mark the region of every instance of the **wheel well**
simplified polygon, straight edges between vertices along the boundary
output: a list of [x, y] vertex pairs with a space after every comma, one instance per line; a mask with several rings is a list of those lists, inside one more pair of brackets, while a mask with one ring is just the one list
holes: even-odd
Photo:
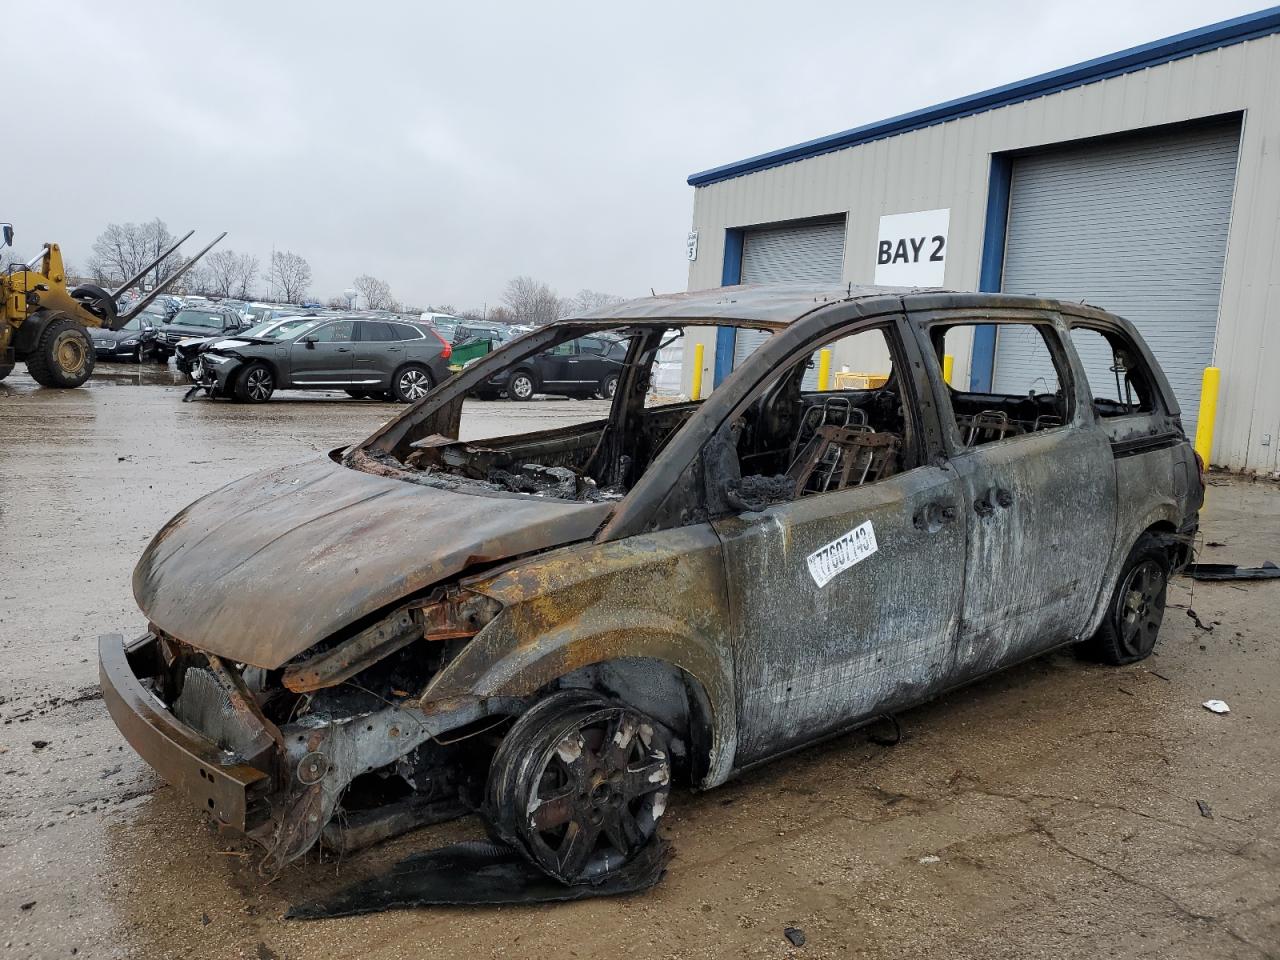
[[25, 359], [26, 355], [34, 351], [46, 327], [55, 319], [62, 317], [72, 319], [65, 314], [43, 309], [35, 312], [24, 320], [13, 333], [12, 345], [19, 360]]
[[1178, 534], [1177, 529], [1171, 522], [1162, 520], [1154, 523], [1145, 529], [1140, 537], [1150, 535], [1161, 542], [1168, 556], [1172, 568], [1176, 570], [1190, 561], [1193, 546], [1189, 538]]
[[591, 689], [605, 696], [621, 701], [659, 721], [671, 730], [675, 738], [673, 745], [673, 760], [680, 778], [696, 785], [707, 774], [711, 749], [713, 720], [709, 700], [701, 683], [689, 673], [669, 662], [647, 657], [615, 659], [587, 665], [563, 676], [538, 693], [533, 702], [557, 689]]
[[508, 378], [508, 382], [517, 375], [522, 373], [527, 374], [534, 383], [535, 387], [539, 385], [540, 381], [536, 372], [531, 366], [521, 365], [512, 370]]

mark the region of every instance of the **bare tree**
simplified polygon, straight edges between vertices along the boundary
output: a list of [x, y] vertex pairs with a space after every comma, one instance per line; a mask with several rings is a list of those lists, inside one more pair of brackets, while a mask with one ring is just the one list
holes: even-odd
[[207, 273], [207, 283], [212, 293], [219, 296], [246, 299], [250, 297], [253, 286], [259, 272], [259, 260], [250, 254], [242, 254], [228, 249], [214, 252], [203, 259], [202, 264]]
[[[474, 312], [474, 319], [478, 319], [487, 320], [496, 323], [512, 324], [518, 322], [517, 318], [514, 312], [507, 307], [499, 305], [488, 309], [487, 312], [481, 311]], [[464, 316], [472, 316], [465, 313]]]
[[574, 314], [585, 314], [624, 302], [624, 297], [583, 288], [571, 300], [571, 309]]
[[326, 306], [331, 309], [342, 310], [346, 310], [350, 308], [349, 300], [344, 296], [338, 294], [327, 299]]
[[290, 251], [278, 251], [273, 253], [268, 272], [268, 278], [279, 291], [279, 301], [286, 303], [298, 303], [309, 289], [312, 278], [312, 273], [308, 262], [302, 257]]
[[503, 300], [518, 322], [536, 325], [542, 325], [558, 319], [570, 310], [569, 302], [561, 299], [551, 287], [547, 284], [524, 275], [511, 279], [504, 289]]
[[384, 281], [367, 274], [363, 274], [355, 278], [352, 285], [364, 299], [366, 309], [374, 310], [391, 309], [394, 302], [389, 285]]
[[[163, 221], [158, 218], [146, 223], [109, 224], [97, 238], [92, 247], [93, 253], [87, 266], [88, 272], [104, 283], [119, 283], [133, 276], [172, 244], [175, 239]], [[181, 263], [182, 259], [175, 254], [149, 271], [144, 281], [148, 286], [163, 282]]]

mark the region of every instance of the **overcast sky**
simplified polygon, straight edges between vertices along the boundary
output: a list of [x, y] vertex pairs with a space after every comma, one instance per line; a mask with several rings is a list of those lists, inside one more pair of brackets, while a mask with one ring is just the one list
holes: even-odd
[[272, 246], [305, 255], [314, 269], [313, 293], [325, 300], [365, 272], [384, 278], [401, 301], [467, 307], [498, 301], [507, 278], [529, 273], [569, 296], [583, 287], [629, 296], [684, 288], [693, 191], [684, 180], [694, 171], [887, 117], [1258, 9], [1253, 2], [1062, 0], [1055, 2], [917, 2], [553, 3], [281, 2], [60, 2], [14, 6], [9, 17], [39, 23], [39, 29], [12, 31], [3, 56], [7, 110], [0, 219], [15, 222], [18, 253], [56, 239], [73, 265], [87, 262], [93, 239], [107, 222], [163, 218], [175, 233], [230, 231], [224, 245], [268, 259]]

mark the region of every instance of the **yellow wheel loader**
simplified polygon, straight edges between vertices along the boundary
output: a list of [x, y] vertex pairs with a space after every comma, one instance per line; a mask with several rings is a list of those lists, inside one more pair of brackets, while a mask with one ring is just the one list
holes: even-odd
[[[0, 276], [0, 381], [20, 362], [25, 362], [32, 378], [45, 387], [75, 388], [83, 384], [93, 371], [96, 356], [87, 328], [120, 329], [176, 281], [227, 234], [222, 233], [186, 263], [129, 306], [128, 312], [120, 313], [119, 298], [142, 281], [148, 273], [178, 249], [195, 231], [190, 231], [123, 284], [110, 292], [96, 284], [83, 284], [68, 290], [60, 247], [54, 243], [45, 244], [39, 254], [25, 264], [11, 263]], [[12, 243], [13, 226], [0, 223], [0, 249]]]

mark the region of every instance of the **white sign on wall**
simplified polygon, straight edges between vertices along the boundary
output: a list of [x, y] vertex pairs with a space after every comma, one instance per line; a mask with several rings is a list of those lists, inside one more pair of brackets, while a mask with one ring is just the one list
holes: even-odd
[[949, 208], [881, 216], [879, 225], [874, 282], [878, 285], [917, 286], [942, 286], [944, 282], [945, 262], [948, 240]]
[[698, 231], [692, 231], [688, 233], [687, 242], [687, 257], [689, 261], [695, 261], [697, 256], [698, 244]]

